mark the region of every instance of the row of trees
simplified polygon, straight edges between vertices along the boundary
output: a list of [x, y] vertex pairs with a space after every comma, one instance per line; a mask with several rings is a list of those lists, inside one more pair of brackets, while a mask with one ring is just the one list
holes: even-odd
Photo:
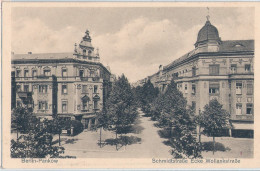
[[172, 146], [173, 146], [172, 155], [176, 158], [180, 158], [184, 157], [195, 158], [201, 157], [201, 153], [202, 147], [200, 141], [198, 143], [195, 135], [196, 131], [196, 126], [199, 125], [203, 129], [203, 133], [210, 136], [213, 136], [213, 141], [215, 145], [215, 136], [224, 129], [226, 129], [229, 125], [229, 114], [223, 109], [221, 104], [219, 104], [217, 100], [212, 100], [209, 104], [205, 106], [204, 110], [199, 116], [195, 116], [195, 111], [191, 108], [187, 106], [187, 102], [182, 93], [178, 89], [176, 83], [172, 80], [164, 93], [158, 93], [158, 89], [153, 87], [152, 83], [149, 81], [142, 86], [135, 88], [136, 97], [138, 98], [139, 104], [142, 109], [146, 114], [150, 115], [152, 119], [158, 121], [158, 126], [162, 128], [163, 130], [168, 132], [168, 136]]
[[114, 131], [116, 135], [116, 142], [118, 141], [117, 138], [118, 134], [128, 133], [129, 129], [134, 122], [137, 116], [137, 107], [134, 94], [132, 89], [129, 83], [127, 78], [123, 75], [120, 77], [118, 77], [114, 83], [111, 91], [106, 102], [106, 106], [104, 106], [103, 112], [97, 113], [98, 125], [96, 126], [100, 128], [100, 146], [102, 140], [101, 136], [102, 132], [101, 133], [102, 129], [107, 129], [111, 131]]

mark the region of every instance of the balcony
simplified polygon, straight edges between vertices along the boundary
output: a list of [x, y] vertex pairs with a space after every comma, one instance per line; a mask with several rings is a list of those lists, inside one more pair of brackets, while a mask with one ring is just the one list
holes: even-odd
[[249, 121], [254, 121], [254, 115], [250, 115], [252, 114], [248, 115], [244, 114], [246, 115], [236, 115], [230, 118], [233, 120]]
[[92, 109], [95, 111], [93, 112], [97, 112], [101, 109], [97, 108]]
[[89, 112], [89, 109], [82, 109], [81, 112], [85, 112], [83, 113], [88, 112]]
[[92, 77], [92, 80], [95, 81], [99, 81], [100, 79], [100, 77]]
[[45, 109], [38, 109], [37, 112], [40, 113], [49, 113], [49, 110]]
[[247, 77], [253, 78], [254, 76], [254, 72], [252, 71], [241, 71], [237, 72], [239, 71], [233, 72], [235, 71], [229, 71], [228, 74], [229, 78], [233, 79], [242, 78], [249, 78]]
[[17, 93], [20, 98], [25, 98], [23, 99], [28, 98], [32, 98], [32, 92], [31, 92], [19, 91], [21, 92], [17, 92]]
[[103, 80], [99, 77], [82, 77], [78, 76], [77, 78], [76, 76], [76, 80], [80, 79], [82, 81], [98, 81], [96, 82], [101, 81]]
[[36, 79], [43, 79], [47, 80], [53, 78], [50, 76], [42, 75], [40, 75], [36, 77], [38, 78]]

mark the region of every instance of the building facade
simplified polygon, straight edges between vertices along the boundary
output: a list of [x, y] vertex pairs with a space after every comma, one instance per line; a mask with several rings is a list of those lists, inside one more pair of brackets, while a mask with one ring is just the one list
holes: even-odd
[[95, 52], [95, 50], [91, 43], [91, 38], [88, 29], [79, 44], [78, 47], [76, 43], [74, 53], [54, 53], [34, 54], [30, 52], [27, 54], [12, 54], [12, 108], [21, 105], [25, 105], [32, 110], [35, 115], [41, 117], [51, 118], [56, 115], [60, 117], [64, 117], [72, 120], [76, 119], [82, 122], [85, 128], [90, 129], [96, 122], [95, 113], [101, 111], [111, 87], [111, 83], [110, 79], [111, 74], [109, 70], [101, 64], [98, 49]]
[[232, 134], [234, 136], [243, 134], [247, 136], [253, 136], [254, 110], [253, 111], [254, 97], [254, 40], [233, 40], [221, 41], [217, 28], [210, 23], [209, 18], [201, 29], [198, 34], [194, 49], [166, 66], [160, 66], [158, 72], [148, 77], [152, 83], [163, 92], [173, 78], [177, 84], [178, 89], [182, 92], [187, 101], [188, 105], [195, 109], [197, 115], [198, 113], [203, 110], [205, 105], [208, 104], [211, 99], [216, 98], [231, 115], [231, 120], [233, 125]]

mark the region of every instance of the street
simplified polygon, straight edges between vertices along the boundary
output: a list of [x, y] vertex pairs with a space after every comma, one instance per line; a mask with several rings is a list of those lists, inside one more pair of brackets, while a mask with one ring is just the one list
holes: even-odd
[[[149, 117], [144, 117], [142, 111], [138, 111], [139, 113], [139, 117], [135, 125], [138, 133], [130, 133], [126, 136], [135, 136], [141, 138], [141, 142], [134, 144], [121, 147], [117, 152], [115, 146], [107, 145], [101, 148], [100, 148], [98, 144], [99, 136], [99, 130], [95, 131], [86, 131], [76, 136], [72, 137], [62, 136], [63, 140], [61, 144], [65, 149], [65, 155], [74, 156], [81, 158], [151, 158], [155, 157], [164, 158], [170, 158], [171, 156], [169, 152], [171, 148], [163, 143], [166, 139], [160, 138], [157, 132], [160, 129], [154, 126], [155, 121], [151, 121]], [[111, 132], [107, 131], [102, 131], [102, 139], [115, 138], [115, 134]]]

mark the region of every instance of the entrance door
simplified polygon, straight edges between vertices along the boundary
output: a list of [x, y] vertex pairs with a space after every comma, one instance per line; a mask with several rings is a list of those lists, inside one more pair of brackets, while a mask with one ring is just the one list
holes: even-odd
[[89, 119], [85, 119], [84, 128], [87, 129], [88, 129]]

